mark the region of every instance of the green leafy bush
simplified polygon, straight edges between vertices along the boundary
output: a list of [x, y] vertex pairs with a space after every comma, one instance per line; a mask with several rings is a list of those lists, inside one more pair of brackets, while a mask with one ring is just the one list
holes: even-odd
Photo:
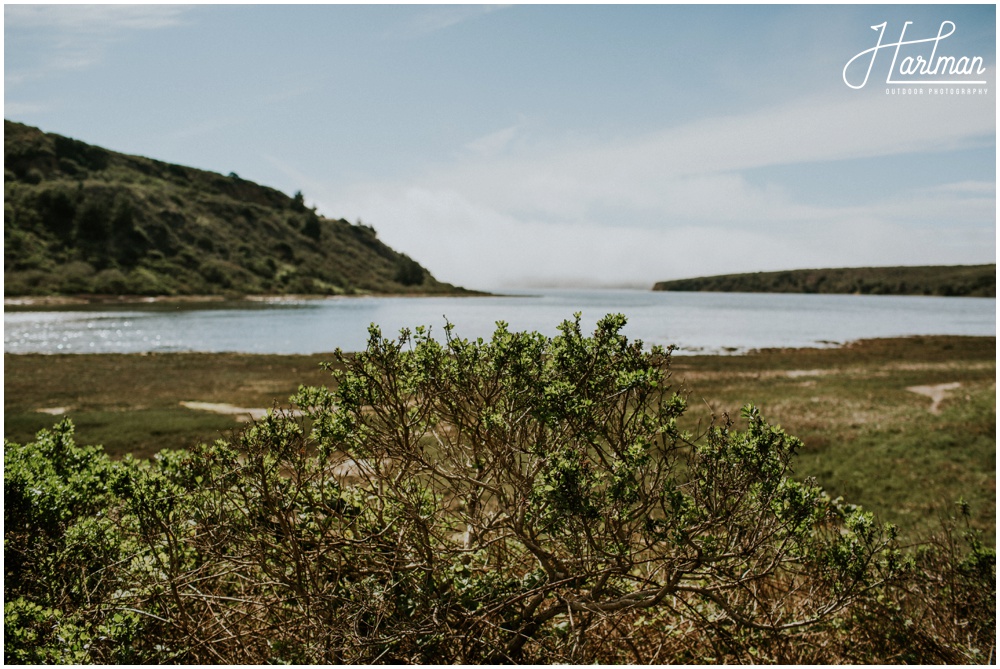
[[187, 451], [163, 451], [150, 462], [110, 461], [99, 448], [75, 446], [70, 423], [64, 421], [29, 445], [5, 444], [5, 660], [12, 662], [376, 663], [583, 662], [769, 662], [988, 661], [995, 617], [995, 554], [972, 535], [957, 540], [954, 530], [917, 551], [902, 551], [891, 526], [881, 527], [869, 513], [828, 498], [813, 482], [793, 479], [791, 465], [800, 443], [747, 407], [740, 427], [727, 419], [701, 435], [682, 434], [676, 425], [686, 402], [669, 384], [670, 350], [644, 348], [623, 336], [624, 317], [608, 316], [586, 337], [577, 318], [562, 324], [556, 337], [498, 327], [490, 341], [457, 339], [449, 326], [441, 343], [421, 328], [388, 340], [373, 326], [365, 352], [337, 355], [334, 387], [301, 387], [294, 399], [302, 415], [273, 412], [234, 436]]

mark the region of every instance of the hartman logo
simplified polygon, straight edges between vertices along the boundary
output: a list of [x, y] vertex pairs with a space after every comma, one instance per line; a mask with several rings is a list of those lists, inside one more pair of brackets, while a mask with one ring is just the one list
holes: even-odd
[[857, 54], [847, 62], [843, 70], [843, 82], [852, 89], [861, 89], [867, 84], [877, 61], [881, 64], [887, 62], [891, 53], [891, 58], [885, 83], [889, 86], [972, 86], [988, 84], [982, 76], [986, 71], [982, 56], [951, 55], [942, 44], [956, 32], [955, 22], [946, 20], [941, 23], [935, 36], [907, 40], [907, 30], [914, 22], [905, 21], [896, 42], [884, 42], [887, 22], [870, 27], [879, 34], [875, 45]]

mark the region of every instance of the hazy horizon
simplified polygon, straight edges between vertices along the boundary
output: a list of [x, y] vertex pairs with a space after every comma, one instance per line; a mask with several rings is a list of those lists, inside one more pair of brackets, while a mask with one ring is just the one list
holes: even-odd
[[[290, 193], [301, 190], [322, 215], [371, 224], [388, 245], [415, 258], [441, 280], [479, 289], [550, 287], [650, 287], [657, 281], [697, 276], [803, 268], [996, 263], [996, 5], [843, 6], [601, 5], [570, 6], [342, 5], [5, 5], [5, 118], [116, 150], [242, 177]], [[909, 71], [911, 84], [886, 81]]]

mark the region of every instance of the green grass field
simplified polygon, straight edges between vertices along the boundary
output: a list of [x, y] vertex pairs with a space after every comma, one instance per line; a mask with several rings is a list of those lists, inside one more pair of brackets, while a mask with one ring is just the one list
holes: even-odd
[[[756, 403], [766, 418], [804, 441], [796, 475], [813, 476], [833, 495], [867, 507], [913, 536], [933, 530], [938, 514], [954, 515], [959, 497], [971, 503], [974, 526], [984, 530], [989, 544], [995, 545], [996, 338], [948, 337], [916, 337], [865, 341], [834, 349], [767, 350], [740, 356], [675, 356], [672, 381], [689, 396], [685, 427], [697, 431], [727, 413], [735, 417], [744, 403]], [[180, 353], [139, 355], [5, 355], [5, 438], [22, 443], [57, 420], [56, 410], [76, 423], [78, 443], [102, 444], [109, 454], [147, 457], [164, 448], [183, 448], [230, 433], [242, 425], [235, 416], [185, 408], [180, 402], [224, 403], [245, 409], [284, 406], [299, 384], [328, 384], [329, 374], [318, 366], [330, 355], [296, 356]], [[914, 386], [943, 386], [939, 406], [932, 412], [932, 397], [907, 390]]]

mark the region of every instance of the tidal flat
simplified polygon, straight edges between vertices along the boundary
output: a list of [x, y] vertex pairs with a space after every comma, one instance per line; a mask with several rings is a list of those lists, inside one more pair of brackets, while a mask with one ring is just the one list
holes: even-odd
[[[794, 475], [814, 478], [833, 496], [864, 506], [914, 538], [937, 528], [938, 517], [957, 515], [959, 498], [971, 504], [971, 526], [984, 531], [987, 544], [995, 545], [996, 337], [926, 336], [858, 341], [837, 348], [767, 349], [734, 356], [716, 355], [677, 356], [673, 359], [671, 382], [689, 401], [682, 427], [696, 434], [728, 415], [737, 420], [742, 404], [757, 404], [765, 418], [803, 441]], [[299, 385], [330, 385], [332, 376], [319, 365], [333, 355], [261, 355], [222, 353], [159, 353], [70, 355], [4, 354], [4, 438], [21, 444], [65, 416], [74, 422], [78, 444], [101, 444], [114, 458], [129, 453], [144, 459], [165, 448], [179, 449], [232, 434], [267, 408], [284, 408]]]

